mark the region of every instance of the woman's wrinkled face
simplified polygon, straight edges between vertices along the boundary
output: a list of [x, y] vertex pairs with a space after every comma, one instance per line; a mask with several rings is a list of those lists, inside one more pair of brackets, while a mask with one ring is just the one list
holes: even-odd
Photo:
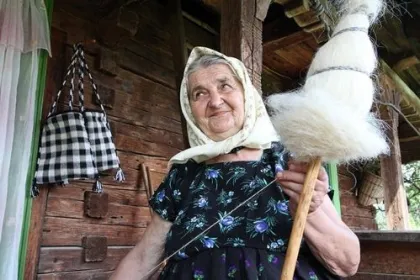
[[211, 139], [215, 141], [220, 141], [232, 136], [242, 129], [244, 122], [244, 97], [242, 85], [235, 77], [229, 66], [224, 64], [215, 64], [205, 68], [201, 68], [189, 75], [188, 80], [189, 98], [193, 116], [200, 129]]

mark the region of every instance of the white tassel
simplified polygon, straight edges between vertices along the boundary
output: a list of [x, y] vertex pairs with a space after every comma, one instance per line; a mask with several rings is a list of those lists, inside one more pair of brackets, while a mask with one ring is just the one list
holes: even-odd
[[96, 179], [96, 180], [92, 187], [92, 191], [98, 193], [102, 193], [103, 191], [103, 186], [99, 179]]
[[121, 167], [119, 167], [115, 175], [114, 180], [120, 182], [126, 181], [125, 180], [125, 176]]
[[331, 39], [317, 52], [308, 71], [308, 76], [303, 87], [299, 91], [283, 94], [274, 94], [266, 100], [272, 112], [272, 122], [280, 135], [285, 146], [298, 159], [307, 161], [315, 157], [320, 157], [325, 161], [335, 161], [339, 162], [373, 158], [389, 150], [384, 136], [382, 123], [372, 115], [370, 111], [376, 91], [371, 76], [377, 65], [377, 58], [375, 49], [367, 33], [369, 26], [378, 16], [382, 10], [382, 0], [347, 0], [342, 2], [341, 19], [335, 29]]

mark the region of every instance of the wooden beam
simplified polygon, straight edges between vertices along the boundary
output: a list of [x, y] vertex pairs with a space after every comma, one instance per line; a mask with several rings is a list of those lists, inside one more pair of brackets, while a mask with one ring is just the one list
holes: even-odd
[[[381, 118], [387, 123], [388, 127], [386, 134], [390, 148], [390, 152], [389, 156], [381, 156], [381, 174], [383, 182], [385, 201], [385, 207], [388, 225], [388, 229], [393, 230], [404, 230], [408, 229], [408, 222], [409, 218], [408, 213], [407, 199], [402, 179], [401, 156], [400, 144], [398, 137], [398, 113], [388, 106], [385, 110], [380, 110]], [[399, 99], [400, 95], [395, 86], [392, 79], [384, 73], [380, 73], [380, 77], [381, 85], [383, 89], [381, 96], [381, 101], [383, 102], [390, 103], [398, 107], [400, 101]]]
[[[185, 66], [187, 61], [187, 52], [185, 34], [184, 22], [180, 0], [170, 0], [167, 5], [168, 17], [168, 29], [171, 35], [171, 46], [176, 82], [176, 89], [179, 94]], [[185, 149], [189, 146], [188, 136], [185, 119], [182, 114], [179, 102], [178, 101], [179, 110], [181, 117], [182, 129]]]
[[407, 69], [412, 67], [420, 63], [419, 59], [415, 56], [414, 55], [409, 57], [408, 57], [401, 60], [397, 62], [393, 68], [394, 71], [400, 74], [402, 72]]
[[220, 38], [221, 52], [227, 55], [235, 57], [243, 61], [249, 72], [252, 81], [255, 87], [261, 92], [262, 53], [263, 52], [262, 43], [262, 19], [257, 18], [257, 9], [259, 0], [245, 0], [241, 1], [233, 0], [223, 0], [221, 6], [221, 27]]
[[410, 137], [402, 138], [399, 139], [400, 143], [415, 141], [416, 141], [420, 140], [420, 136], [414, 136]]
[[401, 101], [405, 102], [411, 106], [420, 117], [420, 100], [418, 96], [412, 91], [410, 87], [408, 87], [406, 83], [391, 69], [385, 61], [381, 60], [380, 61], [380, 66], [382, 70], [387, 75], [391, 78], [394, 84], [396, 89], [401, 95]]
[[309, 33], [303, 31], [299, 31], [297, 32], [292, 34], [284, 37], [269, 41], [264, 43], [263, 48], [264, 53], [267, 53], [272, 52], [285, 47], [301, 43], [305, 41], [310, 40], [312, 39], [312, 35]]

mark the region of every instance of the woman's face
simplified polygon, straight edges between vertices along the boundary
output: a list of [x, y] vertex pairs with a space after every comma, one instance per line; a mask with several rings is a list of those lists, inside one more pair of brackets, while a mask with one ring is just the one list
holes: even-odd
[[244, 97], [242, 85], [235, 77], [229, 66], [224, 64], [216, 64], [205, 68], [201, 68], [189, 75], [188, 80], [189, 98], [193, 116], [200, 129], [211, 139], [215, 141], [220, 141], [232, 136], [242, 129], [244, 122]]

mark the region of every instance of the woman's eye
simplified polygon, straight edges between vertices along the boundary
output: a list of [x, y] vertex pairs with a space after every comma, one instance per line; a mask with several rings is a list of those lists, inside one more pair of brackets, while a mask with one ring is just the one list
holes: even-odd
[[226, 89], [230, 88], [230, 85], [226, 83], [224, 84], [222, 84], [222, 89]]
[[205, 94], [202, 92], [198, 92], [196, 93], [195, 93], [194, 97], [197, 98], [198, 98], [203, 95]]

